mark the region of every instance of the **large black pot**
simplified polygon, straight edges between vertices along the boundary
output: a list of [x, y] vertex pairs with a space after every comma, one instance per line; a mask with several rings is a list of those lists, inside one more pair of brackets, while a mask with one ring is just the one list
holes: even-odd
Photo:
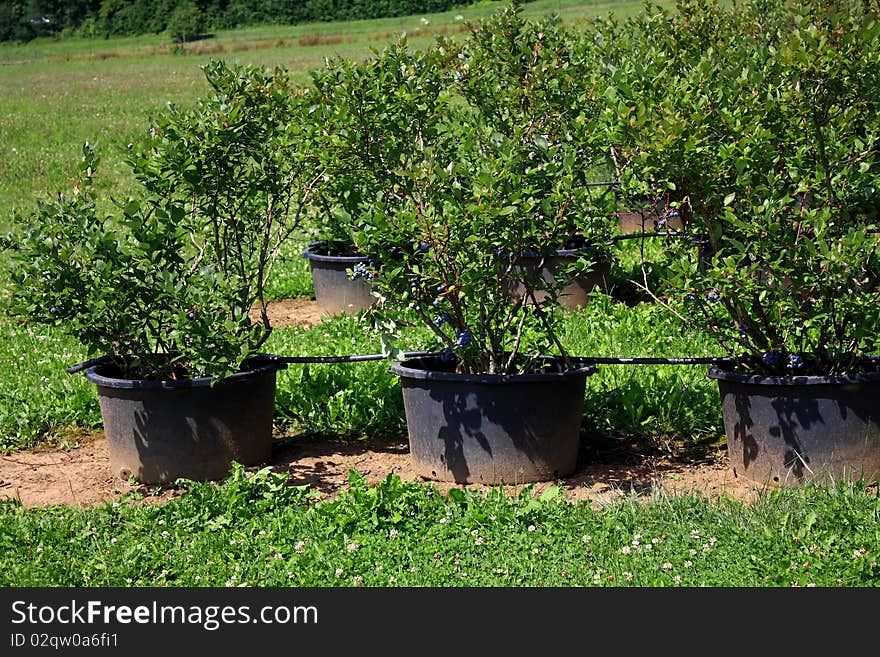
[[390, 370], [400, 378], [407, 422], [411, 458], [418, 474], [428, 479], [461, 483], [512, 484], [553, 480], [571, 473], [576, 469], [586, 379], [596, 368], [586, 367], [566, 371], [548, 360], [545, 371], [514, 376], [496, 375], [463, 375], [454, 373], [452, 365], [434, 356], [395, 363]]
[[[538, 303], [542, 302], [547, 296], [541, 287], [554, 284], [557, 272], [574, 264], [580, 258], [585, 255], [589, 256], [589, 249], [576, 248], [578, 249], [557, 249], [554, 254], [543, 259], [537, 253], [525, 253], [517, 255], [514, 264], [514, 270], [524, 271], [529, 276], [536, 276], [537, 286], [534, 297]], [[610, 271], [610, 263], [605, 259], [597, 259], [592, 269], [588, 272], [569, 278], [564, 287], [559, 290], [556, 300], [560, 305], [570, 310], [574, 310], [587, 304], [591, 293], [597, 290], [607, 293], [609, 289]], [[505, 285], [508, 295], [513, 299], [520, 298], [526, 289], [520, 281], [507, 281]]]
[[808, 481], [852, 481], [861, 478], [868, 482], [876, 482], [880, 476], [880, 371], [848, 376], [793, 376], [777, 377], [743, 374], [712, 366], [707, 375], [718, 381], [730, 460], [734, 473], [762, 483], [782, 485]]
[[86, 378], [97, 386], [112, 472], [123, 479], [133, 476], [141, 483], [152, 484], [173, 483], [178, 477], [201, 481], [221, 479], [229, 475], [233, 460], [247, 467], [267, 462], [271, 455], [273, 417], [277, 370], [285, 368], [284, 363], [268, 359], [254, 359], [243, 367], [242, 371], [216, 382], [209, 377], [171, 381], [138, 380], [121, 378], [118, 368], [110, 363], [94, 366], [86, 370]]
[[374, 303], [375, 299], [371, 294], [372, 285], [362, 278], [350, 279], [350, 273], [360, 264], [366, 265], [369, 261], [369, 257], [358, 255], [328, 255], [327, 242], [311, 242], [302, 254], [309, 261], [317, 306], [327, 315], [334, 315], [342, 313], [355, 313], [368, 308]]

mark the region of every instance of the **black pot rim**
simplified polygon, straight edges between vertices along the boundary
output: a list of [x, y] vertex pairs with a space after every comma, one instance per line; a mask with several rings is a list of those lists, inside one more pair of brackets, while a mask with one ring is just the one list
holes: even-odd
[[[419, 380], [485, 384], [510, 384], [586, 377], [596, 372], [596, 367], [591, 365], [573, 368], [566, 371], [510, 375], [506, 374], [466, 374], [430, 369], [430, 364], [442, 362], [439, 356], [429, 356], [394, 362], [389, 370], [400, 377]], [[558, 360], [551, 357], [541, 357], [548, 362]]]
[[327, 244], [327, 240], [310, 242], [307, 247], [303, 252], [302, 257], [318, 262], [350, 263], [355, 264], [363, 262], [364, 264], [369, 260], [368, 256], [361, 255], [353, 256], [338, 256], [324, 255], [316, 253], [312, 250], [320, 246]]
[[709, 378], [735, 383], [771, 386], [797, 386], [847, 384], [880, 382], [880, 372], [869, 372], [844, 375], [812, 375], [772, 376], [738, 372], [728, 370], [712, 365], [708, 370], [707, 374]]
[[[108, 370], [115, 369], [113, 363], [102, 363], [91, 367], [86, 370], [85, 375], [88, 380], [100, 387], [116, 389], [134, 389], [145, 390], [202, 388], [211, 386], [214, 382], [214, 377], [199, 377], [177, 380], [161, 380], [127, 379], [109, 375]], [[262, 375], [276, 372], [287, 367], [285, 362], [268, 355], [262, 357], [258, 356], [247, 360], [241, 366], [247, 369], [235, 373], [219, 381], [219, 383], [244, 381]]]

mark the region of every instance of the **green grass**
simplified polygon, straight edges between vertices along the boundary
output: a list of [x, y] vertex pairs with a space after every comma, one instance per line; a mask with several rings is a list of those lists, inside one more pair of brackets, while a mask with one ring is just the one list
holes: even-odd
[[224, 485], [188, 484], [188, 495], [163, 505], [116, 503], [89, 510], [61, 506], [32, 512], [15, 502], [0, 503], [0, 586], [372, 586], [784, 586], [857, 587], [880, 585], [877, 550], [880, 539], [880, 497], [858, 485], [786, 489], [763, 496], [751, 507], [721, 499], [714, 503], [695, 497], [663, 497], [648, 506], [630, 497], [601, 509], [566, 502], [555, 487], [536, 498], [528, 488], [518, 496], [507, 496], [500, 487], [484, 494], [453, 489], [446, 497], [429, 485], [403, 482], [393, 475], [371, 488], [357, 474], [335, 500], [314, 501], [308, 489], [288, 486], [287, 478], [264, 470], [250, 476], [238, 468]]
[[21, 325], [5, 318], [0, 321], [0, 451], [31, 446], [48, 441], [57, 442], [65, 439], [71, 427], [88, 428], [101, 426], [101, 418], [94, 386], [79, 375], [74, 376], [66, 373], [64, 368], [84, 360], [84, 354], [77, 341], [56, 331]]
[[307, 244], [307, 240], [293, 238], [282, 244], [278, 257], [267, 283], [266, 295], [268, 299], [275, 300], [313, 296], [314, 292], [312, 282], [310, 268], [307, 260], [301, 256]]

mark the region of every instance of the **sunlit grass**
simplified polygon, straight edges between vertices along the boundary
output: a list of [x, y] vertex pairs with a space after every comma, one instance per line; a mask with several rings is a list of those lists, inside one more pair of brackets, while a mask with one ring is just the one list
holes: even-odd
[[785, 490], [764, 495], [750, 506], [722, 498], [714, 502], [700, 497], [660, 497], [650, 506], [628, 497], [597, 510], [589, 502], [567, 503], [556, 487], [538, 497], [529, 489], [514, 497], [498, 487], [487, 494], [453, 489], [447, 497], [428, 484], [406, 483], [391, 475], [372, 488], [357, 474], [336, 499], [317, 501], [307, 488], [289, 486], [286, 477], [263, 471], [250, 475], [238, 468], [224, 485], [188, 484], [189, 493], [164, 505], [131, 504], [126, 500], [90, 510], [64, 506], [29, 511], [15, 502], [0, 503], [0, 586], [370, 586], [592, 586], [860, 587], [880, 584], [875, 531], [877, 494], [860, 485]]

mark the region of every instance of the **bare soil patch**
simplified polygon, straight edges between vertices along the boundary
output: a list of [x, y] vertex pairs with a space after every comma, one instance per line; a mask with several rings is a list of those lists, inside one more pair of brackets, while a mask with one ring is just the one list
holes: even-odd
[[[305, 297], [270, 301], [267, 307], [267, 314], [272, 327], [308, 326], [320, 323], [323, 316], [314, 299]], [[252, 321], [259, 321], [259, 312], [255, 307], [250, 314]]]
[[[138, 493], [146, 503], [163, 502], [181, 495], [182, 489], [138, 485], [113, 477], [110, 468], [106, 442], [101, 431], [82, 434], [75, 448], [50, 447], [16, 452], [0, 457], [0, 498], [18, 499], [28, 508], [62, 504], [87, 507], [117, 500], [130, 493]], [[761, 487], [734, 475], [723, 454], [698, 458], [659, 457], [603, 459], [599, 462], [582, 462], [574, 474], [557, 482], [571, 501], [589, 500], [600, 507], [629, 494], [647, 500], [666, 495], [697, 494], [711, 499], [722, 496], [748, 501], [756, 497]], [[292, 485], [307, 484], [322, 497], [331, 497], [347, 485], [350, 470], [357, 470], [371, 483], [377, 483], [392, 472], [407, 481], [422, 480], [412, 467], [406, 441], [377, 439], [345, 440], [333, 438], [284, 436], [278, 439], [270, 465], [274, 471], [288, 473]], [[442, 482], [434, 482], [444, 493], [452, 487], [486, 490], [484, 485], [459, 485]], [[511, 495], [518, 494], [524, 486], [508, 485], [504, 489]], [[535, 495], [545, 490], [552, 482], [535, 484]]]

